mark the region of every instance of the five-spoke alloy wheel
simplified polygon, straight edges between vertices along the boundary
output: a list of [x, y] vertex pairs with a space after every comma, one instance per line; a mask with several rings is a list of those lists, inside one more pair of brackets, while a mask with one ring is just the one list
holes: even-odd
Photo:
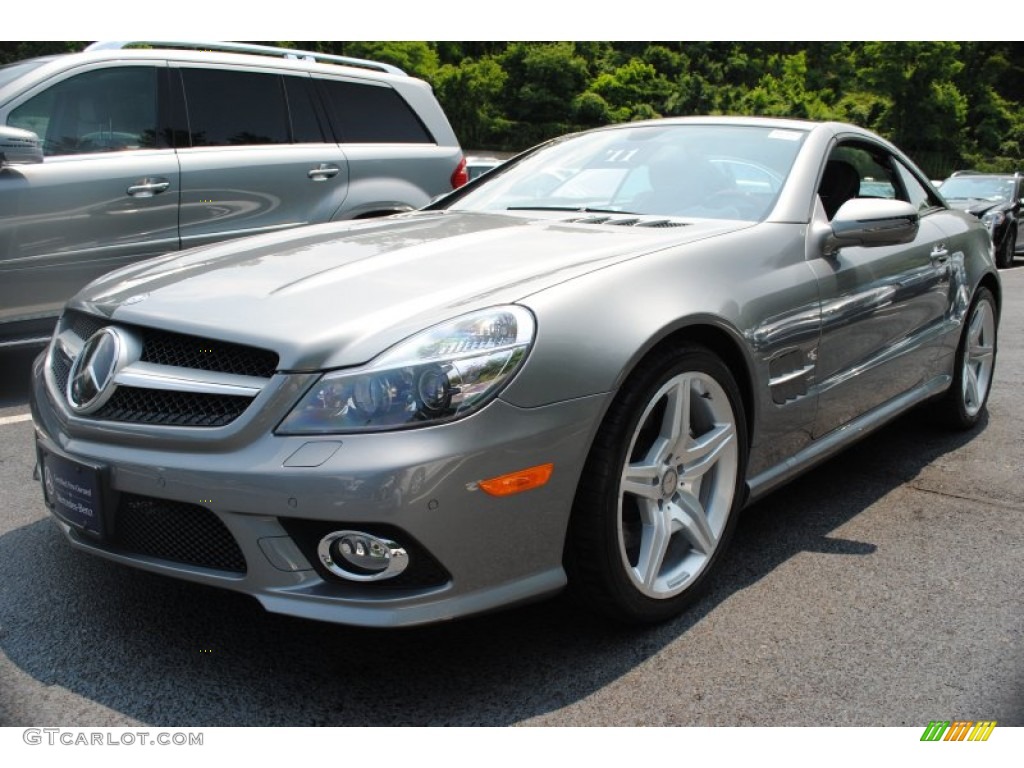
[[947, 419], [954, 427], [965, 429], [973, 427], [982, 416], [991, 387], [997, 352], [997, 306], [993, 295], [988, 288], [979, 287], [968, 312], [957, 352], [952, 386], [942, 401]]
[[572, 587], [590, 603], [620, 619], [637, 622], [661, 621], [680, 612], [693, 598], [724, 549], [743, 498], [743, 473], [747, 452], [746, 426], [742, 401], [732, 374], [719, 358], [701, 346], [679, 345], [660, 350], [638, 367], [612, 405], [592, 448], [574, 505], [566, 561]]

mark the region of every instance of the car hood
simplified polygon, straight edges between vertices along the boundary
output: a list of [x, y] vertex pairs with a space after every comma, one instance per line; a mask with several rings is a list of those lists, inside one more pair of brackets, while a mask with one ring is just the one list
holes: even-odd
[[952, 208], [967, 212], [979, 218], [983, 215], [991, 210], [995, 210], [1006, 206], [1006, 203], [972, 199], [970, 200], [947, 200]]
[[514, 302], [547, 287], [643, 254], [752, 226], [750, 222], [698, 221], [681, 226], [613, 226], [585, 221], [603, 218], [574, 213], [542, 214], [541, 218], [518, 215], [459, 212], [421, 212], [382, 219], [316, 226], [217, 244], [154, 259], [117, 271], [91, 284], [73, 299], [70, 305], [120, 321], [273, 349], [279, 354], [282, 370], [311, 370], [363, 364], [393, 344], [433, 324], [482, 307]]

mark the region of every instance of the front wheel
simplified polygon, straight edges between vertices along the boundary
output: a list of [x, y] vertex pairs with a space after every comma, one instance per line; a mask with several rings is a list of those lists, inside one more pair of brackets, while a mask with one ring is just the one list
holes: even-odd
[[743, 404], [733, 376], [720, 359], [704, 347], [681, 345], [660, 350], [638, 367], [613, 403], [592, 446], [574, 503], [566, 552], [566, 565], [572, 590], [591, 606], [618, 619], [638, 623], [661, 621], [678, 614], [699, 592], [725, 548], [743, 500], [747, 439]]

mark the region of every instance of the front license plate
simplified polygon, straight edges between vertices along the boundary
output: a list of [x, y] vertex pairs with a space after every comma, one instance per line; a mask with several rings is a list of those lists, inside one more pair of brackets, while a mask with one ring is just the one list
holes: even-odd
[[44, 495], [56, 514], [67, 523], [98, 535], [103, 535], [102, 467], [71, 460], [42, 451], [43, 479]]

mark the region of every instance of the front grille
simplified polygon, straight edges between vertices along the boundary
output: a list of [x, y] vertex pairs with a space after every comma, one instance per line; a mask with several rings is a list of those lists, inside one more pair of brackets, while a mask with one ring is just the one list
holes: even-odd
[[180, 334], [148, 329], [140, 329], [145, 339], [141, 361], [178, 367], [268, 378], [274, 374], [278, 363], [278, 356], [272, 352], [247, 346]]
[[66, 313], [64, 320], [64, 327], [69, 329], [77, 335], [83, 342], [89, 339], [92, 335], [105, 326], [110, 323], [106, 318], [102, 318], [75, 311], [70, 311]]
[[220, 427], [231, 423], [251, 404], [252, 399], [245, 396], [233, 396], [128, 387], [119, 387], [107, 403], [91, 416], [96, 419], [119, 422], [196, 427]]
[[199, 505], [158, 499], [132, 494], [121, 494], [114, 526], [113, 545], [126, 552], [145, 555], [160, 559], [236, 573], [245, 573], [247, 569], [245, 558], [229, 530], [213, 512]]
[[[125, 423], [196, 427], [221, 427], [230, 424], [243, 413], [252, 401], [251, 397], [150, 389], [123, 386], [118, 388], [108, 402], [88, 418]], [[140, 361], [185, 369], [255, 377], [268, 379], [274, 375], [279, 361], [277, 354], [271, 351], [234, 343], [125, 324], [117, 324], [143, 342]], [[110, 323], [107, 319], [77, 311], [68, 311], [62, 320], [62, 328], [78, 336], [83, 343], [97, 331]], [[55, 382], [63, 397], [73, 361], [58, 346], [54, 351], [51, 367]]]
[[71, 359], [59, 348], [55, 348], [53, 353], [52, 366], [52, 371], [60, 393], [65, 396], [67, 383], [69, 376], [72, 363]]

